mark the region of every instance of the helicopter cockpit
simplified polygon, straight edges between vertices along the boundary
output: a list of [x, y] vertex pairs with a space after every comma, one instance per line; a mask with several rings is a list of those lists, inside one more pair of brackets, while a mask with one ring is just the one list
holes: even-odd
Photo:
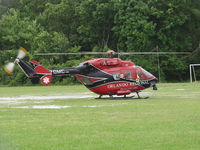
[[149, 79], [155, 76], [153, 76], [153, 75], [141, 67], [139, 66], [136, 67], [136, 72], [139, 78], [142, 79]]

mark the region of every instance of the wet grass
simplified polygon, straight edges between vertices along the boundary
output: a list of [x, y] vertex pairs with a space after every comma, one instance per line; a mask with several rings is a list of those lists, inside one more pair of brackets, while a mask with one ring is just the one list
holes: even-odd
[[[151, 97], [148, 99], [138, 100], [97, 100], [93, 98], [79, 99], [72, 99], [56, 100], [41, 104], [36, 104], [31, 101], [29, 103], [7, 104], [0, 104], [0, 150], [33, 150], [37, 149], [46, 150], [129, 150], [177, 150], [199, 150], [200, 144], [200, 88], [200, 84], [179, 83], [175, 84], [158, 84], [159, 91], [153, 91], [149, 89], [144, 92], [151, 92]], [[0, 88], [0, 97], [7, 96], [32, 95], [45, 95], [66, 94], [84, 92], [88, 92], [88, 90], [81, 86], [57, 86], [53, 87], [12, 87]], [[63, 109], [18, 109], [12, 107], [21, 106], [26, 106], [28, 105], [68, 105], [74, 107]], [[83, 106], [102, 106], [100, 107], [81, 107]]]

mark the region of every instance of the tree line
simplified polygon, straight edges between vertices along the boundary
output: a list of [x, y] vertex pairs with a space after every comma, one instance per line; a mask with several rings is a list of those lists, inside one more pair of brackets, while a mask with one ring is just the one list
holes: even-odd
[[[34, 59], [39, 61], [45, 66], [51, 68], [68, 67], [77, 65], [81, 62], [96, 56], [56, 56], [46, 57], [36, 56], [35, 54], [43, 52], [69, 52], [92, 51], [106, 51], [110, 49], [127, 52], [147, 52], [151, 51], [168, 52], [191, 52], [191, 55], [149, 55], [121, 56], [122, 59], [134, 61], [138, 65], [142, 66], [157, 76], [160, 74], [162, 81], [184, 81], [189, 79], [188, 72], [188, 65], [191, 63], [199, 63], [200, 27], [200, 0], [168, 0], [168, 1], [154, 0], [65, 0], [0, 0], [0, 65], [2, 66], [9, 61], [13, 61], [16, 55], [18, 46], [22, 46], [28, 50], [31, 55], [27, 59]], [[0, 72], [0, 84], [12, 85], [31, 84], [17, 67], [14, 76], [7, 76], [1, 68]], [[65, 79], [64, 82], [60, 83], [60, 79], [54, 79], [57, 84], [62, 84], [75, 81], [72, 79]]]

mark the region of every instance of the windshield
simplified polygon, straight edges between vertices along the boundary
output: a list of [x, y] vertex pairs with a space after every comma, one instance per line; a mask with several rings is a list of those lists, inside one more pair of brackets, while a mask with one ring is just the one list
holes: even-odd
[[152, 74], [145, 70], [146, 69], [141, 68], [142, 71], [147, 78], [149, 78], [153, 76]]

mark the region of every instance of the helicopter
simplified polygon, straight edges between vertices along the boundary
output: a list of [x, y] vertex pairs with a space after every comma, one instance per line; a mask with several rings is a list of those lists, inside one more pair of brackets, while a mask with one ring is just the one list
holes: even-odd
[[[123, 96], [125, 99], [127, 95], [132, 93], [136, 93], [139, 99], [141, 98], [139, 92], [147, 88], [151, 87], [155, 90], [157, 90], [156, 84], [158, 80], [155, 76], [140, 66], [136, 65], [132, 62], [113, 57], [116, 53], [112, 50], [110, 50], [106, 53], [111, 57], [105, 58], [96, 58], [85, 61], [81, 63], [75, 67], [56, 69], [47, 69], [41, 65], [38, 61], [31, 61], [28, 63], [22, 59], [28, 54], [27, 50], [21, 47], [18, 52], [18, 55], [14, 62], [11, 62], [4, 66], [4, 70], [9, 74], [13, 74], [13, 70], [16, 63], [30, 80], [31, 79], [32, 83], [39, 83], [40, 80], [43, 85], [47, 86], [52, 84], [52, 78], [57, 76], [62, 77], [67, 77], [71, 75], [76, 77], [83, 85], [91, 91], [95, 93], [100, 96], [97, 98], [102, 98], [103, 95], [109, 95], [111, 99], [115, 95], [119, 96]], [[45, 53], [40, 55], [46, 55]]]

